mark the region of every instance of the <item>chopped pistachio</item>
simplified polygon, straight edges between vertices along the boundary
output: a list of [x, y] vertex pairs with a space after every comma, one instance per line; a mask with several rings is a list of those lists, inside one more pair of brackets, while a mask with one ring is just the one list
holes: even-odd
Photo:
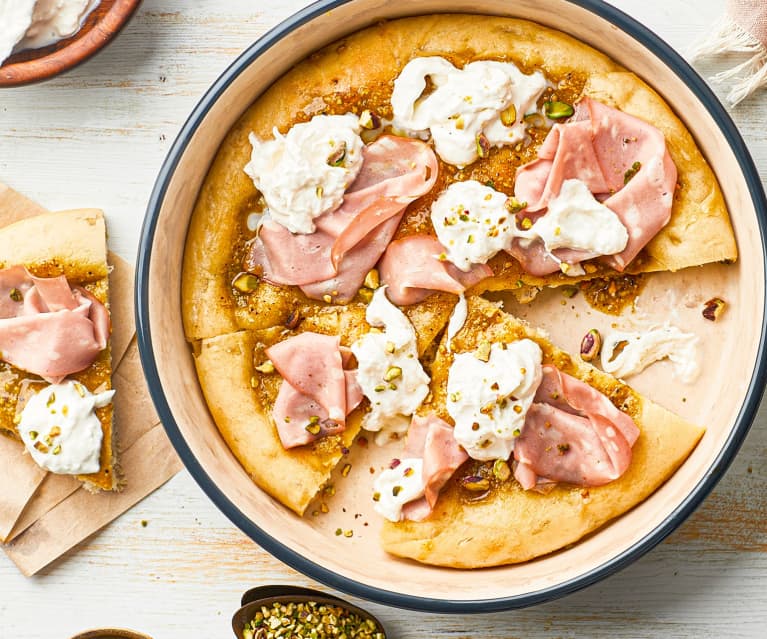
[[48, 399], [45, 406], [49, 407], [55, 403], [55, 393], [51, 392]]
[[58, 445], [53, 449], [52, 454], [55, 455], [59, 455], [61, 452], [61, 445]]
[[559, 101], [544, 102], [544, 111], [547, 117], [551, 119], [561, 119], [570, 117], [574, 114], [574, 110], [573, 106], [567, 103]]
[[505, 203], [505, 207], [511, 214], [515, 214], [521, 211], [527, 207], [527, 201], [520, 201], [514, 197], [509, 197]]
[[260, 365], [255, 367], [256, 371], [266, 374], [270, 374], [275, 372], [275, 365], [268, 359]]
[[258, 288], [259, 280], [256, 276], [250, 273], [243, 272], [237, 275], [232, 282], [232, 286], [241, 293], [250, 294]]
[[320, 433], [321, 429], [320, 425], [317, 423], [309, 423], [304, 429], [312, 435], [317, 435]]
[[371, 269], [366, 275], [363, 284], [367, 287], [371, 289], [377, 289], [380, 285], [380, 280], [379, 273], [377, 269]]
[[377, 392], [382, 392], [386, 390], [387, 386], [386, 384], [379, 384], [374, 387], [374, 391]]
[[373, 295], [373, 290], [364, 287], [359, 289], [358, 294], [360, 298], [364, 303], [368, 304], [372, 301]]
[[402, 377], [402, 371], [401, 367], [397, 366], [391, 366], [386, 372], [384, 376], [384, 381], [391, 382], [396, 379]]
[[322, 298], [326, 303], [330, 303], [332, 302], [332, 298], [330, 294], [324, 294]]
[[19, 289], [17, 288], [11, 288], [9, 295], [10, 299], [14, 301], [15, 302], [22, 302], [23, 300], [23, 295]]
[[327, 160], [327, 164], [331, 166], [337, 167], [342, 166], [344, 160], [346, 156], [347, 147], [345, 142], [343, 140], [333, 151], [329, 156]]
[[343, 477], [347, 477], [349, 474], [352, 467], [351, 464], [348, 463], [343, 466], [341, 473]]
[[727, 304], [720, 298], [712, 298], [706, 302], [702, 314], [704, 318], [710, 321], [715, 321], [720, 318], [724, 311]]
[[479, 360], [484, 362], [488, 362], [490, 357], [491, 350], [491, 346], [490, 342], [486, 341], [482, 341], [475, 352], [475, 357]]
[[366, 129], [371, 130], [379, 128], [381, 125], [381, 119], [375, 113], [368, 109], [366, 109], [360, 114], [359, 118], [360, 126]]
[[493, 474], [497, 479], [501, 481], [505, 481], [509, 479], [511, 475], [511, 470], [507, 462], [503, 459], [499, 459], [494, 462], [493, 468]]
[[50, 437], [56, 437], [60, 435], [61, 433], [61, 428], [58, 426], [53, 426], [50, 431], [49, 434]]
[[570, 298], [574, 297], [579, 291], [578, 287], [570, 285], [566, 285], [561, 287], [560, 289], [564, 297]]
[[501, 112], [500, 115], [501, 122], [506, 126], [512, 126], [516, 122], [517, 114], [516, 108], [514, 104], [512, 104], [506, 109]]
[[484, 133], [479, 133], [476, 138], [476, 148], [478, 157], [483, 158], [488, 156], [491, 148], [490, 142]]
[[35, 440], [36, 440], [39, 435], [38, 431], [32, 430], [30, 430], [28, 434], [29, 434], [30, 439]]
[[624, 174], [624, 185], [628, 183], [638, 172], [642, 166], [641, 162], [635, 161], [632, 165]]
[[391, 341], [387, 341], [385, 345], [385, 349], [387, 353], [392, 354], [395, 352], [396, 348], [395, 344]]

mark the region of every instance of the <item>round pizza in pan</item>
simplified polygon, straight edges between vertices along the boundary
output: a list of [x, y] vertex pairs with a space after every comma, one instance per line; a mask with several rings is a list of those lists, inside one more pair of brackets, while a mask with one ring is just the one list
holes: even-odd
[[[690, 454], [704, 432], [618, 381], [665, 357], [693, 378], [695, 336], [671, 326], [613, 336], [587, 335], [581, 353], [567, 354], [535, 327], [535, 296], [557, 286], [568, 295], [599, 289], [602, 309], [618, 313], [651, 274], [737, 260], [737, 249], [726, 206], [715, 176], [682, 122], [653, 88], [594, 49], [562, 33], [520, 19], [440, 14], [383, 22], [327, 46], [293, 68], [255, 101], [225, 138], [199, 194], [185, 248], [182, 300], [186, 335], [193, 347], [201, 386], [221, 434], [256, 484], [301, 516], [347, 453], [371, 440], [369, 458], [392, 460], [371, 470], [368, 500], [383, 519], [382, 544], [388, 552], [428, 563], [467, 568], [525, 561], [569, 545], [637, 504], [659, 487]], [[524, 322], [501, 310], [498, 299], [532, 304]]]

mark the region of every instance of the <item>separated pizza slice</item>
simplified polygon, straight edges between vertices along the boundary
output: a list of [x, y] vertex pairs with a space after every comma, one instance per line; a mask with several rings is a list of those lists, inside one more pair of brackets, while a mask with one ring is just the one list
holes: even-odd
[[90, 489], [111, 491], [119, 488], [112, 414], [109, 290], [105, 224], [102, 210], [84, 209], [37, 215], [21, 220], [0, 229], [0, 371], [3, 383], [0, 387], [0, 433], [23, 442], [35, 462], [50, 472], [75, 475]]
[[497, 305], [478, 297], [470, 297], [466, 323], [450, 343], [443, 339], [432, 368], [431, 400], [423, 405], [411, 426], [405, 454], [376, 480], [376, 509], [388, 518], [383, 527], [382, 544], [389, 553], [426, 563], [459, 568], [473, 568], [523, 562], [568, 546], [638, 504], [665, 482], [693, 450], [705, 430], [672, 414], [621, 382], [553, 346], [544, 334], [500, 310]]
[[[233, 454], [259, 487], [301, 516], [363, 427], [385, 437], [398, 436], [409, 423], [409, 417], [428, 393], [428, 380], [421, 366], [447, 322], [451, 306], [445, 303], [409, 307], [406, 315], [381, 298], [385, 289], [379, 288], [369, 306], [327, 307], [306, 315], [295, 314], [289, 325], [257, 330], [246, 330], [200, 340], [195, 347], [195, 361], [200, 383], [213, 418]], [[376, 407], [395, 410], [390, 416]], [[397, 410], [409, 411], [406, 417]]]

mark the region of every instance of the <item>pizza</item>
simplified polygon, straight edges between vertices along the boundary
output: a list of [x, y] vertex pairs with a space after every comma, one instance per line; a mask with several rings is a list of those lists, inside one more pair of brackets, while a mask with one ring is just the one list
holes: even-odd
[[[715, 176], [682, 122], [652, 87], [599, 52], [562, 33], [523, 20], [473, 15], [434, 15], [383, 22], [325, 47], [294, 67], [254, 102], [223, 141], [198, 196], [186, 243], [182, 283], [184, 325], [206, 401], [225, 441], [257, 485], [301, 516], [344, 455], [367, 433], [392, 451], [393, 464], [377, 473], [371, 491], [375, 509], [386, 518], [381, 543], [393, 554], [444, 566], [473, 567], [525, 561], [570, 544], [641, 502], [673, 473], [699, 441], [704, 429], [676, 417], [604, 371], [640, 345], [665, 358], [676, 343], [666, 335], [614, 341], [603, 371], [555, 347], [539, 330], [504, 313], [484, 295], [504, 292], [529, 303], [541, 289], [611, 281], [611, 290], [651, 273], [737, 260], [737, 248], [725, 203]], [[517, 517], [521, 534], [510, 540], [500, 534]], [[575, 403], [537, 396], [547, 389], [562, 398], [574, 389]], [[665, 453], [662, 461], [647, 453], [649, 438]], [[555, 450], [554, 465], [543, 460]], [[470, 532], [485, 520], [482, 533]]]
[[116, 491], [120, 486], [113, 431], [110, 339], [111, 329], [108, 295], [109, 285], [104, 216], [100, 210], [83, 209], [38, 215], [23, 219], [0, 229], [0, 355], [3, 384], [0, 394], [0, 433], [20, 441], [37, 464], [52, 473], [75, 475], [90, 490]]

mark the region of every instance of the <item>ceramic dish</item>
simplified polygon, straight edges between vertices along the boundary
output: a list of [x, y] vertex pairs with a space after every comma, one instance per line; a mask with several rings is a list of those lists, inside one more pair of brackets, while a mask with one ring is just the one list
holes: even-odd
[[9, 57], [0, 68], [0, 87], [10, 87], [33, 83], [49, 79], [74, 67], [85, 61], [104, 47], [114, 38], [128, 21], [140, 4], [141, 0], [102, 0], [90, 14], [79, 31], [72, 36], [49, 46], [21, 51]]
[[[151, 198], [142, 236], [137, 273], [137, 322], [141, 355], [153, 398], [169, 435], [187, 467], [211, 499], [242, 530], [271, 553], [305, 574], [346, 592], [396, 606], [439, 612], [479, 612], [521, 607], [549, 600], [586, 586], [622, 568], [659, 543], [697, 507], [722, 476], [740, 446], [755, 415], [765, 381], [765, 228], [767, 208], [759, 178], [744, 144], [730, 118], [699, 76], [671, 49], [647, 29], [612, 7], [597, 0], [520, 0], [511, 5], [504, 0], [421, 0], [404, 4], [375, 0], [325, 0], [306, 8], [267, 34], [236, 60], [205, 95], [184, 126], [163, 167]], [[639, 300], [640, 307], [659, 322], [674, 309], [681, 324], [699, 316], [701, 303], [716, 294], [728, 300], [728, 313], [716, 331], [702, 328], [704, 370], [696, 385], [682, 388], [660, 382], [655, 368], [631, 380], [636, 388], [685, 418], [707, 424], [707, 433], [688, 460], [665, 485], [636, 508], [570, 548], [525, 564], [473, 571], [436, 568], [395, 559], [379, 549], [376, 518], [370, 512], [366, 483], [367, 465], [335, 496], [336, 504], [354, 508], [333, 508], [328, 516], [298, 518], [256, 487], [224, 443], [209, 413], [197, 382], [191, 351], [183, 336], [179, 294], [185, 235], [198, 190], [223, 137], [247, 106], [268, 86], [295, 63], [327, 43], [385, 18], [444, 12], [480, 13], [525, 18], [565, 32], [602, 51], [652, 84], [682, 118], [718, 176], [731, 213], [741, 256], [735, 265], [719, 265], [654, 276]], [[573, 313], [551, 312], [552, 320], [542, 325], [559, 344], [574, 351], [573, 335], [594, 319], [575, 297]], [[561, 309], [561, 296], [543, 295], [537, 303], [543, 317], [548, 305]], [[335, 536], [333, 530], [355, 527], [353, 537]], [[528, 308], [511, 307], [512, 311], [524, 317]], [[579, 322], [562, 321], [575, 315]]]

